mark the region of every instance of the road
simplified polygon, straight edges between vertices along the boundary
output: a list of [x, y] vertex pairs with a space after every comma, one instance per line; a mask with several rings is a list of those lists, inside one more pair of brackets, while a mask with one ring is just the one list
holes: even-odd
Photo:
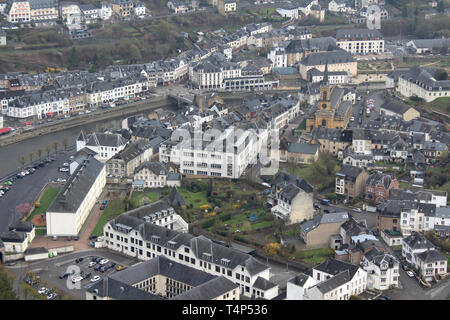
[[0, 211], [0, 233], [6, 231], [11, 223], [18, 219], [19, 215], [16, 211], [16, 206], [22, 203], [27, 202], [31, 203], [35, 198], [46, 183], [51, 180], [55, 180], [58, 178], [68, 178], [68, 174], [66, 173], [59, 172], [58, 168], [61, 167], [64, 162], [68, 162], [68, 159], [71, 153], [60, 152], [55, 157], [55, 161], [48, 164], [44, 167], [38, 167], [35, 172], [15, 181], [8, 192], [4, 196], [0, 198], [0, 204], [2, 208]]

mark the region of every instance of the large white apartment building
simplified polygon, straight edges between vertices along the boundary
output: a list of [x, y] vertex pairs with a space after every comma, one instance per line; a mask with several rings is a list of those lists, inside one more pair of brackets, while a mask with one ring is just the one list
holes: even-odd
[[404, 73], [399, 76], [398, 81], [397, 92], [406, 97], [416, 96], [423, 99], [427, 102], [430, 102], [441, 97], [450, 97], [450, 80], [436, 80], [434, 77], [435, 70], [414, 66], [409, 71]]
[[425, 230], [425, 216], [433, 216], [437, 207], [433, 204], [426, 204], [414, 202], [410, 202], [406, 202], [401, 211], [400, 225], [401, 231], [404, 236], [409, 236], [413, 232], [421, 232]]
[[384, 52], [384, 46], [385, 42], [383, 36], [378, 30], [374, 29], [339, 29], [336, 34], [336, 43], [338, 47], [352, 54], [371, 53], [380, 53]]
[[[239, 130], [238, 128], [230, 127], [222, 132], [220, 136], [216, 137], [209, 137], [205, 134], [203, 140], [199, 139], [195, 139], [195, 133], [190, 141], [184, 141], [175, 145], [169, 144], [162, 144], [160, 148], [160, 161], [165, 162], [169, 161], [179, 165], [181, 173], [191, 175], [197, 175], [219, 177], [225, 177], [235, 179], [239, 178], [240, 176], [250, 163], [256, 163], [257, 156], [263, 142], [260, 139], [267, 141], [267, 135], [265, 131], [257, 135], [248, 130]], [[167, 156], [170, 155], [170, 161]]]
[[261, 297], [270, 299], [278, 295], [278, 286], [269, 281], [270, 275], [270, 268], [256, 260], [250, 255], [214, 242], [203, 236], [196, 237], [190, 234], [177, 232], [149, 222], [144, 222], [140, 219], [124, 214], [104, 225], [104, 238], [105, 244], [108, 248], [142, 260], [148, 260], [160, 256], [164, 256], [174, 261], [208, 273], [217, 276], [222, 276], [239, 285], [241, 295], [249, 297]]
[[86, 220], [103, 190], [106, 183], [106, 174], [105, 165], [92, 157], [88, 157], [83, 163], [79, 165], [75, 171], [70, 177], [46, 212], [47, 236], [77, 236], [82, 226]]
[[34, 21], [52, 20], [56, 20], [59, 16], [58, 4], [57, 0], [28, 0], [24, 1], [20, 0], [8, 0], [7, 6], [4, 11], [8, 22], [17, 23], [28, 23]]

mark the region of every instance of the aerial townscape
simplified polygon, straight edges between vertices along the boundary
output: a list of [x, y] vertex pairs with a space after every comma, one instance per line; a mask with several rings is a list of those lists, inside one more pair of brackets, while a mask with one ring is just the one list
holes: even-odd
[[[450, 159], [450, 0], [0, 0], [0, 300], [155, 300], [154, 306], [162, 300], [243, 300], [256, 305], [276, 300], [450, 300]], [[183, 315], [214, 314], [227, 310], [197, 309], [189, 304]]]

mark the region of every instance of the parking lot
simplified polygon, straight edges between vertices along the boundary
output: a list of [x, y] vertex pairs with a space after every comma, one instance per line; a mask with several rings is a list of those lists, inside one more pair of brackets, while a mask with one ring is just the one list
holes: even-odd
[[31, 204], [42, 188], [47, 182], [56, 181], [59, 179], [67, 179], [69, 175], [67, 172], [60, 172], [59, 169], [63, 163], [68, 162], [69, 157], [73, 152], [60, 152], [52, 157], [56, 160], [48, 163], [45, 163], [43, 167], [37, 166], [34, 173], [30, 173], [22, 178], [15, 177], [10, 189], [4, 195], [0, 197], [0, 204], [3, 208], [0, 212], [0, 232], [6, 231], [11, 223], [20, 218], [19, 214], [16, 209], [18, 205], [26, 202]]
[[[8, 268], [17, 275], [16, 279], [20, 282], [15, 284], [19, 286], [21, 281], [24, 281], [27, 272], [32, 272], [40, 277], [40, 282], [36, 287], [36, 289], [43, 287], [51, 288], [54, 287], [63, 295], [75, 299], [85, 299], [85, 294], [86, 290], [101, 279], [116, 272], [118, 266], [123, 266], [127, 267], [138, 262], [138, 260], [111, 251], [100, 249], [62, 255], [48, 260], [28, 264], [23, 262], [19, 264]], [[96, 263], [93, 267], [89, 267], [89, 263], [92, 262], [93, 257], [109, 260], [103, 266], [114, 262], [115, 266], [103, 272], [94, 268], [100, 264]], [[76, 283], [72, 283], [72, 279], [81, 274], [85, 275], [89, 272], [91, 276]], [[67, 272], [71, 275], [61, 279], [60, 276]], [[94, 282], [90, 281], [97, 275], [100, 279]], [[81, 262], [75, 262], [79, 258], [83, 258]]]

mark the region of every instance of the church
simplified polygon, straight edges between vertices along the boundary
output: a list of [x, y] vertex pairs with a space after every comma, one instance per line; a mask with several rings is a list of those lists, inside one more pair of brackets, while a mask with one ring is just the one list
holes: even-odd
[[344, 89], [336, 86], [330, 86], [328, 83], [327, 69], [325, 73], [320, 92], [320, 97], [316, 107], [315, 113], [310, 117], [306, 119], [306, 129], [308, 133], [314, 128], [346, 129], [350, 119], [352, 111], [352, 106], [351, 108], [352, 101], [344, 99], [345, 91]]

